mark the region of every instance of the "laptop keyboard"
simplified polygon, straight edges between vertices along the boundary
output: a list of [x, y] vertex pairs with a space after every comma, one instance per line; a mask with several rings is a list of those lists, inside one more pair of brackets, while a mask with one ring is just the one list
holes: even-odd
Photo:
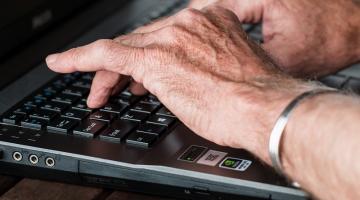
[[123, 142], [129, 145], [133, 145], [148, 148], [167, 133], [170, 128], [176, 123], [177, 119], [171, 112], [160, 103], [156, 97], [150, 94], [145, 96], [135, 96], [125, 89], [117, 95], [111, 97], [108, 103], [100, 109], [92, 109], [86, 106], [86, 98], [90, 90], [91, 81], [93, 76], [87, 73], [72, 73], [74, 74], [61, 75], [22, 101], [4, 115], [2, 119], [3, 123], [26, 128], [41, 130], [55, 134], [62, 134], [74, 137], [79, 137], [91, 139], [97, 139], [109, 142], [119, 143]]
[[[3, 124], [23, 128], [35, 129], [50, 134], [61, 134], [70, 137], [75, 137], [87, 139], [95, 139], [107, 142], [118, 143], [144, 148], [149, 148], [156, 143], [173, 129], [178, 120], [167, 108], [162, 105], [156, 97], [150, 94], [143, 96], [135, 96], [126, 88], [117, 95], [111, 97], [106, 105], [98, 109], [92, 109], [87, 107], [86, 100], [90, 90], [93, 74], [76, 72], [72, 74], [60, 75], [17, 104], [3, 115], [0, 122]], [[360, 94], [360, 79], [339, 73], [320, 79], [325, 84], [334, 88], [350, 90]], [[179, 1], [168, 9], [160, 9], [160, 11], [151, 13], [149, 17], [141, 20], [133, 25], [118, 33], [121, 34], [126, 33], [161, 16], [169, 15], [185, 5], [183, 1]], [[244, 30], [248, 32], [251, 38], [259, 43], [262, 43], [261, 29], [261, 25], [250, 25], [243, 25]]]

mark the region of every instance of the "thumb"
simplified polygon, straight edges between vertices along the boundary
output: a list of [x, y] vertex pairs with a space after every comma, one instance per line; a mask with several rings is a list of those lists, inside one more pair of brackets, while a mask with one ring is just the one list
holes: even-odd
[[269, 0], [192, 0], [188, 6], [196, 9], [200, 9], [207, 6], [211, 4], [215, 4], [219, 6], [223, 7], [234, 12], [242, 23], [258, 23], [262, 21], [265, 4]]

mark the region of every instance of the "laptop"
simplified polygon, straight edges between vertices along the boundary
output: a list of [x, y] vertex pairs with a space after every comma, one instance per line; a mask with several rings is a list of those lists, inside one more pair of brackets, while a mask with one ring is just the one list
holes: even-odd
[[[0, 80], [0, 173], [11, 175], [43, 179], [145, 193], [184, 199], [246, 199], [299, 200], [308, 199], [309, 195], [286, 180], [245, 150], [220, 146], [205, 140], [195, 134], [179, 121], [154, 95], [136, 96], [130, 93], [126, 88], [110, 99], [106, 106], [99, 109], [91, 109], [87, 107], [86, 100], [93, 76], [91, 73], [56, 74], [47, 69], [44, 59], [48, 54], [88, 43], [101, 38], [112, 38], [130, 31], [157, 18], [174, 13], [186, 6], [187, 1], [175, 0], [80, 0], [76, 1], [14, 0], [3, 2], [0, 11], [0, 67], [1, 71]], [[357, 65], [336, 74], [323, 78], [322, 81], [332, 87], [348, 89], [360, 92], [360, 67]], [[254, 40], [261, 42], [261, 27], [257, 25], [244, 25], [244, 29], [249, 32]]]

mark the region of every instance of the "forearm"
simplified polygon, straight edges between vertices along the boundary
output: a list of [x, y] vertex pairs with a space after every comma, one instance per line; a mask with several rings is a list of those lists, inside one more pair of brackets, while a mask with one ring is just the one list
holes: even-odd
[[305, 189], [322, 199], [360, 199], [360, 194], [358, 187], [358, 181], [360, 178], [360, 161], [357, 159], [360, 152], [360, 124], [358, 121], [360, 118], [360, 103], [359, 99], [352, 97], [340, 95], [322, 95], [308, 100], [295, 109], [286, 130], [282, 143], [282, 148], [281, 152], [284, 169], [286, 174], [301, 185]]

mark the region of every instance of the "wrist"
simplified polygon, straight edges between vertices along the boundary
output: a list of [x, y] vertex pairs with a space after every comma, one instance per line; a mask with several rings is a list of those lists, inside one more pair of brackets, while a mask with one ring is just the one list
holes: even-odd
[[[245, 142], [244, 139], [243, 134], [236, 134], [234, 138], [231, 139], [232, 143], [230, 146], [237, 148], [244, 148], [271, 166], [271, 162], [268, 149], [271, 131], [280, 115], [288, 104], [301, 94], [307, 91], [318, 89], [319, 86], [309, 83], [302, 82], [292, 79], [280, 78], [282, 79], [264, 81], [265, 87], [251, 87], [246, 90], [251, 91], [245, 95], [243, 91], [235, 93], [234, 110], [233, 116], [237, 116], [244, 115], [247, 119], [241, 118], [236, 125], [241, 126], [240, 130], [244, 130], [244, 126], [247, 132]], [[279, 87], [279, 84], [281, 84], [287, 87]]]

